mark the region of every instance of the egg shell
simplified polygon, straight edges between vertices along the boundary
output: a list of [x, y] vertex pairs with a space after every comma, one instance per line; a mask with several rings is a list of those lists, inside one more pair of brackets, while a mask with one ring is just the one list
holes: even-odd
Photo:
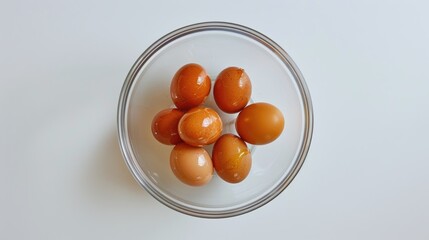
[[179, 143], [182, 141], [179, 135], [178, 130], [178, 124], [181, 118], [184, 114], [184, 112], [177, 109], [164, 109], [156, 114], [153, 119], [151, 125], [151, 129], [152, 133], [156, 140], [157, 140], [161, 143], [168, 145], [174, 145]]
[[181, 139], [188, 144], [194, 146], [202, 146], [211, 144], [215, 142], [221, 135], [223, 127], [222, 121], [220, 117], [216, 111], [207, 107], [202, 106], [193, 108], [186, 112], [180, 120], [178, 127], [179, 134]]
[[213, 167], [212, 162], [210, 156], [206, 150], [202, 148], [198, 147], [194, 147], [189, 145], [185, 143], [180, 143], [175, 146], [171, 152], [170, 157], [170, 166], [175, 176], [182, 182], [188, 185], [193, 186], [202, 186], [208, 183], [212, 179], [213, 173]]
[[221, 72], [217, 77], [214, 85], [213, 92], [215, 101], [218, 107], [223, 111], [227, 113], [236, 113], [242, 110], [248, 103], [251, 97], [252, 87], [251, 82], [248, 75], [242, 68], [236, 67], [228, 67]]
[[255, 103], [248, 106], [241, 111], [238, 116], [236, 120], [236, 128], [237, 132], [242, 139], [247, 142], [251, 144], [258, 145], [267, 144], [277, 139], [281, 134], [284, 128], [284, 117], [282, 113], [278, 108], [271, 104], [267, 103]]
[[194, 63], [190, 63], [185, 65], [178, 70], [175, 74], [171, 82], [170, 89], [170, 93], [172, 100], [178, 109], [185, 110], [198, 106], [204, 103], [205, 100], [209, 94], [211, 89], [211, 80], [204, 68], [200, 65]]
[[250, 171], [252, 163], [252, 158], [251, 153], [246, 144], [241, 138], [235, 135], [231, 134], [224, 134], [217, 140], [213, 148], [212, 155], [213, 164], [215, 169], [217, 173], [221, 178], [227, 182], [232, 183], [238, 183], [244, 180], [248, 175]]

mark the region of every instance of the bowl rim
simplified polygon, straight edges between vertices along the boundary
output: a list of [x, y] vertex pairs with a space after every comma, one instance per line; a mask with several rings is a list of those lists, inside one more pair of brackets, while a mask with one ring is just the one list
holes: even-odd
[[[312, 103], [309, 91], [302, 74], [297, 66], [287, 52], [275, 42], [263, 34], [251, 28], [236, 23], [216, 21], [202, 22], [189, 25], [176, 29], [160, 38], [147, 48], [137, 59], [129, 71], [126, 77], [120, 93], [117, 110], [117, 121], [118, 139], [123, 157], [128, 168], [138, 183], [152, 196], [167, 207], [177, 211], [191, 216], [205, 218], [223, 218], [241, 215], [257, 209], [266, 204], [275, 198], [290, 184], [297, 174], [302, 166], [308, 153], [312, 138], [314, 117]], [[144, 64], [159, 50], [176, 39], [195, 33], [204, 31], [226, 31], [242, 35], [250, 38], [262, 44], [273, 52], [287, 67], [293, 76], [302, 97], [301, 99], [304, 110], [304, 132], [302, 142], [298, 154], [296, 155], [297, 159], [293, 161], [293, 165], [290, 167], [291, 171], [278, 184], [263, 196], [252, 202], [246, 205], [231, 209], [219, 211], [202, 210], [189, 207], [172, 201], [161, 193], [144, 179], [141, 174], [143, 174], [134, 156], [128, 136], [126, 118], [129, 96], [135, 79]]]

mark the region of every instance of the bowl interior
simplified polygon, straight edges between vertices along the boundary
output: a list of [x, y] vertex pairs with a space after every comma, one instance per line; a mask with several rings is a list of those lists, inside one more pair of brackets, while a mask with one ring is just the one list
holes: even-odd
[[[213, 29], [209, 31], [194, 32], [176, 39], [163, 46], [144, 63], [139, 70], [132, 84], [128, 97], [126, 113], [126, 130], [136, 168], [134, 173], [139, 175], [152, 190], [157, 197], [174, 204], [198, 211], [226, 211], [240, 208], [264, 197], [283, 180], [290, 175], [293, 166], [302, 147], [305, 127], [305, 110], [303, 104], [303, 98], [296, 80], [290, 69], [270, 48], [247, 36], [234, 32]], [[252, 83], [252, 98], [254, 102], [267, 102], [273, 104], [281, 110], [285, 118], [285, 128], [281, 136], [273, 143], [254, 147], [252, 151], [252, 168], [250, 174], [243, 182], [236, 184], [226, 183], [215, 174], [211, 182], [203, 187], [190, 187], [180, 182], [173, 174], [169, 165], [169, 156], [173, 146], [162, 145], [153, 138], [151, 131], [151, 122], [156, 113], [163, 109], [173, 106], [170, 96], [170, 82], [175, 72], [183, 65], [193, 62], [204, 66], [213, 81], [222, 69], [231, 66], [243, 67], [247, 71]], [[224, 120], [233, 119], [235, 115], [223, 114]], [[213, 100], [209, 99], [207, 104], [214, 107]], [[225, 131], [234, 131], [233, 124]]]

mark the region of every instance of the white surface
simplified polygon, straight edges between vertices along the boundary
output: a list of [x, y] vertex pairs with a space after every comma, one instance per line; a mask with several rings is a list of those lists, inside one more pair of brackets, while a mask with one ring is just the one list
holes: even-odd
[[[0, 162], [0, 239], [217, 239], [221, 238], [232, 239], [429, 239], [429, 155], [428, 151], [429, 117], [429, 27], [428, 3], [424, 1], [303, 1], [263, 1], [259, 4], [223, 1], [190, 1], [187, 5], [180, 1], [159, 3], [140, 1], [4, 1], [0, 3], [0, 103], [1, 115]], [[306, 163], [290, 187], [268, 205], [244, 216], [220, 220], [205, 220], [179, 214], [158, 203], [137, 185], [123, 163], [116, 139], [116, 106], [121, 85], [131, 65], [146, 47], [165, 33], [187, 24], [208, 20], [230, 21], [246, 25], [264, 33], [283, 46], [296, 62], [306, 78], [313, 100], [315, 116], [314, 138]]]

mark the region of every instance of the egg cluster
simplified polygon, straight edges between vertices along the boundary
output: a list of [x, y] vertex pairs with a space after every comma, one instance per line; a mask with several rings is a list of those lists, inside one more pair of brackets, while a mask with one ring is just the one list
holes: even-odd
[[[151, 129], [154, 137], [160, 142], [167, 145], [175, 145], [170, 155], [170, 166], [176, 177], [185, 184], [193, 186], [202, 186], [210, 181], [215, 169], [219, 177], [230, 183], [237, 183], [243, 181], [249, 173], [252, 165], [252, 157], [246, 142], [251, 144], [260, 145], [270, 143], [279, 137], [284, 127], [284, 118], [279, 109], [269, 103], [255, 103], [248, 105], [252, 91], [252, 85], [248, 75], [242, 68], [234, 67], [229, 67], [223, 70], [216, 78], [213, 89], [213, 95], [217, 106], [224, 112], [230, 114], [239, 113], [235, 122], [235, 127], [239, 136], [229, 133], [223, 134], [223, 123], [221, 118], [215, 110], [203, 105], [211, 90], [211, 79], [203, 67], [194, 63], [190, 63], [183, 66], [176, 72], [171, 82], [170, 89], [171, 98], [176, 108], [165, 109], [156, 114], [152, 122]], [[203, 147], [214, 143], [211, 157]]]

